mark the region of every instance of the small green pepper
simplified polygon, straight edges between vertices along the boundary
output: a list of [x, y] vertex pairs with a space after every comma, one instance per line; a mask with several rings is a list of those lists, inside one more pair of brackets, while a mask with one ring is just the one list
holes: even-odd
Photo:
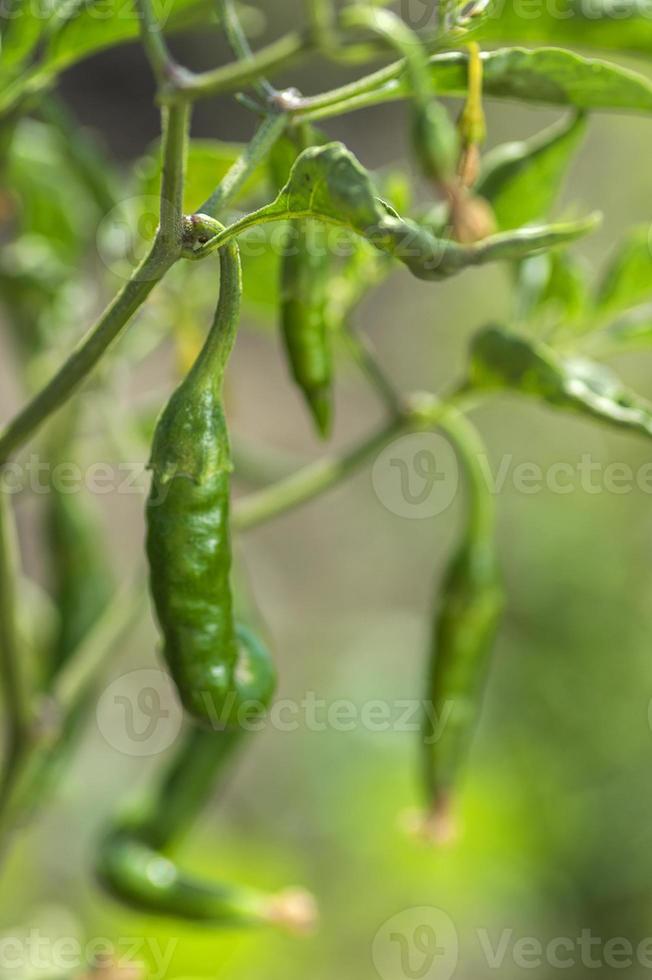
[[195, 719], [216, 728], [233, 726], [248, 713], [256, 713], [265, 707], [274, 689], [275, 675], [269, 659], [239, 642], [234, 621], [230, 581], [231, 555], [229, 518], [231, 458], [222, 398], [224, 372], [237, 330], [241, 290], [241, 273], [237, 246], [230, 245], [221, 250], [221, 279], [219, 304], [208, 340], [188, 376], [172, 396], [156, 428], [150, 465], [154, 475], [147, 507], [147, 544], [151, 591], [164, 639], [164, 655], [185, 707]]
[[477, 724], [489, 657], [503, 609], [503, 596], [493, 543], [493, 506], [478, 463], [481, 445], [470, 425], [461, 418], [450, 416], [442, 426], [452, 439], [466, 468], [469, 491], [469, 513], [464, 536], [445, 574], [437, 605], [426, 685], [428, 710], [424, 712], [421, 736], [423, 771], [428, 812], [426, 828], [440, 839], [450, 832], [452, 794]]
[[292, 376], [302, 391], [315, 422], [318, 431], [322, 437], [328, 437], [332, 424], [332, 398], [333, 364], [329, 323], [327, 315], [330, 262], [323, 228], [315, 221], [308, 219], [291, 223], [282, 264], [281, 291], [281, 320], [282, 334]]
[[[319, 434], [324, 438], [329, 435], [332, 424], [332, 409], [333, 361], [328, 313], [329, 287], [331, 264], [324, 227], [314, 220], [290, 221], [284, 244], [281, 266], [280, 307], [281, 331], [291, 374], [303, 394]], [[288, 139], [278, 144], [272, 159], [272, 167], [276, 179], [284, 180], [299, 151], [324, 142], [312, 128], [304, 126], [299, 130], [299, 140], [293, 143]]]
[[[186, 733], [157, 788], [136, 811], [120, 820], [112, 827], [101, 843], [97, 872], [102, 885], [117, 899], [134, 908], [153, 914], [226, 927], [270, 924], [298, 931], [308, 929], [316, 916], [312, 897], [298, 888], [272, 895], [244, 886], [197, 881], [183, 872], [169, 855], [169, 851], [188, 828], [214, 791], [215, 778], [230, 761], [242, 738], [242, 728], [216, 734], [195, 728]], [[244, 643], [257, 642], [247, 628], [239, 627]]]

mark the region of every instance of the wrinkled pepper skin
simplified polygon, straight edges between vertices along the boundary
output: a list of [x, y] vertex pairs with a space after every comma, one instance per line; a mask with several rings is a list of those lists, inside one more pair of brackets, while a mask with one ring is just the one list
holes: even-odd
[[164, 641], [163, 653], [185, 708], [194, 719], [213, 728], [227, 728], [264, 709], [274, 689], [274, 673], [267, 659], [251, 654], [250, 645], [239, 642], [235, 625], [230, 581], [231, 551], [229, 523], [231, 456], [222, 398], [223, 374], [237, 330], [241, 286], [239, 254], [234, 246], [222, 249], [220, 299], [210, 336], [190, 374], [172, 396], [156, 427], [150, 465], [154, 475], [147, 505], [147, 554], [149, 559], [151, 592]]

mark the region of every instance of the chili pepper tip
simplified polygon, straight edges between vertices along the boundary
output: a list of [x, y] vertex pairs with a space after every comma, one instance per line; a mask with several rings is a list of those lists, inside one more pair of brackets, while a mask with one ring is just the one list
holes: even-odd
[[323, 386], [324, 387], [313, 388], [306, 391], [306, 397], [308, 401], [310, 410], [316, 424], [320, 436], [325, 439], [329, 437], [332, 429], [333, 416], [332, 409], [331, 392], [329, 387]]
[[271, 898], [265, 914], [266, 921], [295, 935], [309, 935], [315, 930], [318, 920], [318, 909], [314, 896], [307, 890], [300, 888], [287, 888]]

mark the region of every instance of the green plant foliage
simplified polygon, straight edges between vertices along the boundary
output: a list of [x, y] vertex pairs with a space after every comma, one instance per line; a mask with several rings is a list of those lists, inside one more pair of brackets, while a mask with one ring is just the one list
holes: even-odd
[[585, 117], [577, 115], [526, 141], [511, 143], [498, 147], [485, 157], [481, 175], [474, 189], [490, 203], [499, 228], [503, 230], [515, 228], [548, 218], [573, 154], [578, 146], [586, 127]]
[[613, 373], [603, 366], [586, 360], [572, 359], [563, 360], [545, 345], [496, 327], [488, 327], [476, 336], [472, 345], [469, 384], [476, 390], [503, 390], [515, 392], [544, 401], [554, 407], [569, 410], [617, 427], [652, 436], [652, 407], [626, 388]]

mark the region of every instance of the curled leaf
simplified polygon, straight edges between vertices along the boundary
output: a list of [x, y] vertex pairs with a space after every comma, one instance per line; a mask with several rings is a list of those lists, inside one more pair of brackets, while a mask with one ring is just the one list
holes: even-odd
[[475, 244], [465, 245], [436, 236], [426, 227], [408, 219], [399, 218], [377, 196], [369, 174], [341, 143], [331, 143], [324, 146], [308, 148], [297, 158], [285, 186], [272, 203], [246, 217], [213, 240], [211, 248], [219, 248], [230, 238], [259, 223], [303, 217], [312, 217], [347, 228], [366, 238], [378, 248], [404, 263], [417, 278], [434, 280], [446, 278], [468, 267], [493, 261], [518, 259], [574, 240], [592, 230], [599, 219], [595, 214], [579, 221], [525, 228], [489, 237]]
[[603, 366], [590, 361], [577, 359], [565, 360], [544, 344], [496, 326], [489, 326], [477, 335], [472, 343], [469, 383], [472, 388], [479, 390], [509, 390], [542, 400], [555, 407], [572, 411], [620, 428], [652, 436], [652, 406], [625, 387], [616, 375]]

